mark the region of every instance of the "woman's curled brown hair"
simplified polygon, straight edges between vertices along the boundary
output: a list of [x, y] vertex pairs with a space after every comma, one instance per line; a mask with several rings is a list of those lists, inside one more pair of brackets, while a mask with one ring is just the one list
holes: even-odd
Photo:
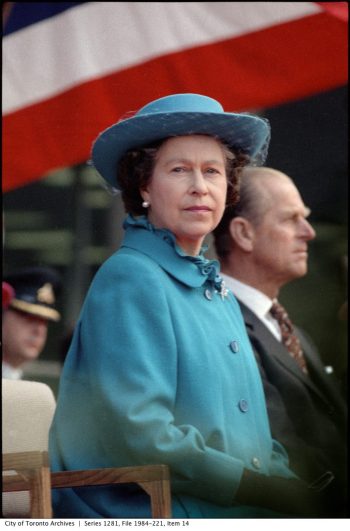
[[[167, 139], [162, 140], [144, 147], [136, 148], [128, 151], [121, 159], [118, 166], [118, 182], [121, 189], [123, 202], [126, 212], [136, 216], [145, 214], [145, 210], [142, 206], [143, 201], [139, 190], [146, 188], [151, 179], [155, 164], [158, 151], [161, 146]], [[249, 156], [238, 149], [230, 148], [224, 143], [218, 139], [222, 146], [226, 160], [226, 169], [228, 186], [227, 193], [226, 206], [234, 206], [239, 200], [239, 193], [240, 173], [241, 169], [249, 163]]]

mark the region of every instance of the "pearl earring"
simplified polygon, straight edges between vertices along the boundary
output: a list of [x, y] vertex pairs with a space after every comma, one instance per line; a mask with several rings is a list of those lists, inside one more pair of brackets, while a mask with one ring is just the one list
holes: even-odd
[[151, 204], [147, 201], [143, 201], [142, 203], [142, 207], [144, 208], [148, 208], [150, 205]]

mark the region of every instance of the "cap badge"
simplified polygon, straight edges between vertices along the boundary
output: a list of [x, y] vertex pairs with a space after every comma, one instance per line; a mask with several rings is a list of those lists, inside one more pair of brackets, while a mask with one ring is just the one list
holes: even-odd
[[48, 304], [52, 304], [55, 302], [55, 298], [52, 285], [51, 283], [45, 283], [41, 288], [37, 290], [37, 300], [40, 302]]

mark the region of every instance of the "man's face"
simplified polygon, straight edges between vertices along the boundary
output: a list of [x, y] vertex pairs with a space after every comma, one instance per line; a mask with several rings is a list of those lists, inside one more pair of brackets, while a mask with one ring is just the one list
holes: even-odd
[[46, 319], [10, 309], [4, 311], [2, 329], [3, 360], [15, 367], [17, 367], [26, 362], [36, 360], [42, 351], [46, 343], [48, 323]]
[[287, 178], [266, 180], [264, 186], [269, 198], [266, 212], [261, 220], [254, 228], [253, 261], [260, 271], [260, 275], [264, 283], [279, 288], [289, 281], [303, 276], [307, 273], [308, 242], [315, 237], [315, 231], [306, 219], [309, 214], [309, 210], [304, 204], [294, 184]]

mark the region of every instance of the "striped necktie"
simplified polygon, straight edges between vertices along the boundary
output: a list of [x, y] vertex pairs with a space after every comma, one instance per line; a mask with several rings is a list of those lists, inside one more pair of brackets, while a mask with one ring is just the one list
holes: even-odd
[[290, 319], [286, 311], [282, 305], [275, 301], [272, 305], [270, 310], [270, 314], [276, 319], [280, 327], [282, 339], [282, 342], [285, 346], [291, 355], [295, 360], [303, 372], [307, 373], [306, 361], [302, 350], [300, 342], [298, 338], [294, 333], [294, 328]]

